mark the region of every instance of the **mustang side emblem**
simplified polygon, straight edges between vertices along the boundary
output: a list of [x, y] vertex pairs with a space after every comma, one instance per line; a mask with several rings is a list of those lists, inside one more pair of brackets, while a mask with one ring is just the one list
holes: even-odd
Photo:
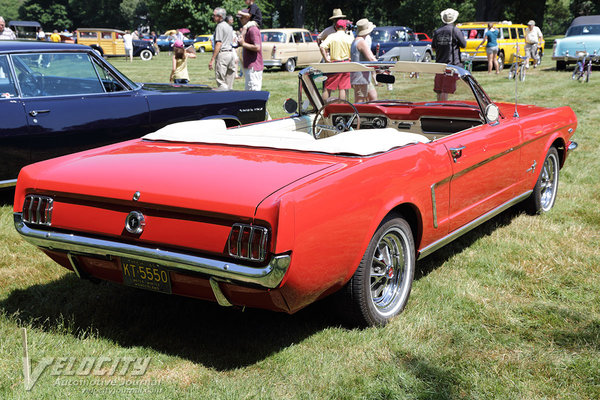
[[141, 212], [135, 211], [131, 211], [128, 215], [126, 219], [125, 226], [126, 229], [129, 233], [138, 235], [142, 233], [144, 229], [145, 225], [145, 220], [144, 216]]

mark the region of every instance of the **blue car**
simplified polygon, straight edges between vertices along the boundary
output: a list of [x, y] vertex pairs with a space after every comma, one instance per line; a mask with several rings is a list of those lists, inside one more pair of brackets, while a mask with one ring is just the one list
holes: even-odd
[[371, 33], [372, 44], [371, 49], [374, 55], [381, 61], [419, 61], [428, 62], [432, 60], [431, 42], [420, 41], [412, 29], [402, 26], [385, 26], [375, 28]]
[[562, 70], [566, 69], [568, 63], [576, 63], [579, 59], [582, 53], [586, 52], [591, 55], [595, 53], [600, 56], [600, 15], [594, 15], [590, 16], [582, 16], [574, 19], [568, 29], [564, 38], [555, 40], [553, 48], [553, 52], [552, 59], [556, 61], [556, 70]]
[[[172, 50], [173, 42], [174, 44], [175, 40], [172, 36], [163, 35], [161, 35], [157, 38], [157, 42], [156, 42], [158, 46], [161, 51], [168, 51]], [[182, 41], [184, 42], [184, 46], [187, 47], [192, 46], [194, 43], [194, 39], [190, 39], [186, 38]]]
[[39, 42], [0, 41], [0, 188], [15, 185], [18, 172], [24, 165], [73, 152], [139, 137], [175, 122], [205, 119], [217, 116], [226, 119], [228, 126], [262, 121], [266, 119], [268, 92], [236, 91], [218, 91], [202, 85], [146, 84], [135, 83], [122, 74], [89, 47], [75, 44]]

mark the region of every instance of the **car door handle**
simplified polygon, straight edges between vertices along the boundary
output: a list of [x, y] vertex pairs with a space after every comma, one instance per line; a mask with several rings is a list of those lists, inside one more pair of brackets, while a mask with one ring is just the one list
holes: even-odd
[[459, 159], [462, 155], [462, 149], [463, 151], [466, 147], [461, 145], [461, 146], [455, 148], [451, 148], [449, 149], [451, 153], [454, 162], [456, 162], [458, 157]]
[[49, 110], [33, 110], [28, 113], [33, 117], [35, 117], [39, 114], [45, 113], [49, 113], [51, 111]]

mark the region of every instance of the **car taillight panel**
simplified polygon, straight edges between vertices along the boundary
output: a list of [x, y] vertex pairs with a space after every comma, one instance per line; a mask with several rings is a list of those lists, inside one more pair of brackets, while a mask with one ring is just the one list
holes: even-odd
[[234, 224], [229, 235], [227, 246], [229, 255], [235, 258], [243, 259], [251, 261], [264, 261], [266, 257], [269, 237], [269, 230], [263, 227], [245, 224]]
[[272, 58], [275, 58], [276, 53], [277, 49], [277, 46], [274, 45], [272, 49]]
[[53, 200], [51, 197], [36, 195], [27, 195], [24, 200], [22, 216], [24, 222], [32, 224], [51, 226], [52, 213], [53, 207]]

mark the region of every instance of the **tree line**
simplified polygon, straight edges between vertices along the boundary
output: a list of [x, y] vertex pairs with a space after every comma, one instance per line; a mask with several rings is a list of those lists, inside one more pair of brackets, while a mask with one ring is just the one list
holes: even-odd
[[[467, 0], [459, 1], [437, 0], [358, 0], [341, 4], [340, 0], [256, 0], [256, 4], [262, 9], [264, 27], [304, 27], [312, 31], [320, 31], [330, 24], [329, 18], [334, 8], [341, 8], [350, 20], [356, 21], [361, 18], [368, 18], [378, 26], [393, 25], [405, 25], [419, 31], [430, 33], [441, 25], [440, 12], [449, 6], [460, 12], [458, 22], [477, 21], [510, 20], [516, 23], [525, 23], [533, 18], [546, 34], [562, 34], [575, 16], [600, 14], [600, 3], [596, 0], [530, 0], [526, 2], [519, 0]], [[188, 28], [195, 34], [208, 33], [214, 31], [214, 24], [211, 17], [213, 9], [218, 6], [224, 7], [232, 15], [245, 6], [243, 0], [209, 0], [202, 2], [193, 0], [0, 0], [0, 13], [7, 21], [15, 19], [40, 21], [45, 30], [60, 29], [74, 30], [79, 27], [98, 27], [122, 29], [135, 29], [141, 26], [147, 26], [158, 33], [169, 29]]]

